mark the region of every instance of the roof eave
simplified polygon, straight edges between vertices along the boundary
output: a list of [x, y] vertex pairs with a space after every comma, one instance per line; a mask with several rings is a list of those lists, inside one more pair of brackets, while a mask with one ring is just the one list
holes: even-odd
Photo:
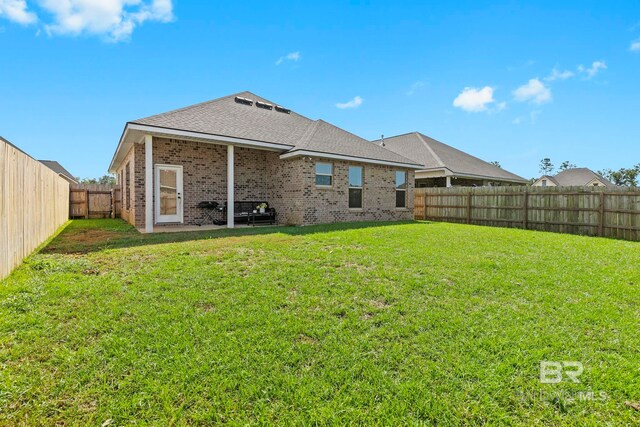
[[117, 148], [109, 167], [109, 172], [114, 174], [116, 167], [116, 162], [118, 155], [127, 143], [127, 136], [129, 132], [137, 132], [166, 137], [175, 137], [185, 139], [207, 140], [222, 145], [233, 145], [275, 151], [286, 151], [292, 149], [292, 145], [240, 138], [231, 136], [211, 134], [200, 132], [142, 124], [134, 122], [127, 122], [124, 129]]
[[430, 172], [436, 170], [442, 170], [444, 169], [450, 173], [445, 173], [445, 175], [461, 177], [467, 178], [482, 179], [499, 181], [510, 182], [523, 183], [527, 183], [528, 180], [521, 178], [508, 178], [473, 174], [455, 171], [449, 168], [445, 167], [433, 167], [435, 168], [421, 169], [416, 172]]
[[280, 159], [288, 159], [305, 156], [314, 157], [318, 157], [339, 160], [351, 161], [363, 163], [376, 164], [399, 167], [404, 168], [418, 170], [424, 167], [421, 165], [412, 163], [398, 162], [380, 159], [370, 158], [332, 153], [322, 152], [310, 150], [292, 150], [280, 155]]

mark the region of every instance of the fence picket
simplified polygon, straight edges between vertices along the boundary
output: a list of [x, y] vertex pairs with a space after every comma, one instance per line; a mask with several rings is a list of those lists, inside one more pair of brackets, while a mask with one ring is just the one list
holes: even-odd
[[633, 188], [606, 189], [591, 187], [454, 187], [450, 188], [415, 188], [415, 219], [467, 223], [481, 225], [522, 228], [535, 230], [618, 238], [640, 242], [640, 190]]

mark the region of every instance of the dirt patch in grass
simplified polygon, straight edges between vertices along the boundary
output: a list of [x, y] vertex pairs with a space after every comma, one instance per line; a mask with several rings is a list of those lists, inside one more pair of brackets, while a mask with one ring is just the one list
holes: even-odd
[[122, 233], [119, 232], [101, 229], [86, 229], [82, 230], [78, 230], [72, 233], [64, 233], [64, 244], [60, 244], [63, 242], [53, 242], [42, 250], [43, 253], [86, 253], [92, 246], [103, 244], [106, 242], [117, 239], [122, 238]]

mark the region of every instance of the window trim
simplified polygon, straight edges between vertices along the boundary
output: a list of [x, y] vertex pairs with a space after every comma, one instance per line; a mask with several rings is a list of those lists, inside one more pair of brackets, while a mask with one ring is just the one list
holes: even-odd
[[[394, 204], [396, 209], [401, 210], [405, 210], [409, 209], [407, 205], [408, 203], [407, 198], [408, 176], [407, 171], [395, 170], [394, 173], [394, 184], [395, 190], [394, 194], [395, 198]], [[405, 188], [401, 190], [398, 186], [398, 173], [404, 173], [404, 182]], [[404, 192], [404, 206], [398, 206], [398, 192]]]
[[[364, 210], [364, 167], [359, 165], [349, 165], [347, 172], [348, 186], [347, 197], [348, 209], [352, 211], [360, 211]], [[350, 185], [352, 184], [349, 179], [350, 173], [351, 168], [360, 168], [360, 178], [361, 184], [359, 187]], [[350, 190], [352, 189], [360, 190], [360, 207], [350, 207]]]
[[[334, 181], [334, 166], [332, 162], [328, 162], [316, 161], [314, 165], [314, 183], [316, 187], [321, 188], [332, 188]], [[329, 174], [322, 173], [318, 173], [317, 168], [318, 165], [329, 165], [331, 169], [331, 173]], [[330, 176], [330, 184], [317, 184], [317, 176]]]

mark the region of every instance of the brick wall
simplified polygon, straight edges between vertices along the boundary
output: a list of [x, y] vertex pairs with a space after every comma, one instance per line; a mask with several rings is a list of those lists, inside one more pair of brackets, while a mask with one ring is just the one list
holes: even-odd
[[[135, 226], [137, 226], [135, 219], [136, 208], [135, 197], [135, 186], [137, 171], [135, 163], [135, 147], [132, 147], [125, 157], [117, 170], [117, 177], [121, 180], [122, 196], [121, 210], [120, 214], [121, 218]], [[129, 197], [129, 205], [127, 202]]]
[[[277, 211], [279, 224], [302, 225], [348, 221], [375, 220], [401, 220], [413, 218], [413, 171], [408, 171], [407, 209], [395, 209], [395, 169], [386, 166], [322, 160], [333, 164], [333, 185], [331, 189], [318, 188], [315, 184], [315, 160], [307, 157], [284, 160], [279, 159], [279, 154], [274, 152], [235, 147], [235, 200], [266, 200]], [[196, 205], [202, 201], [217, 201], [222, 204], [226, 199], [226, 146], [190, 141], [153, 137], [153, 164], [182, 165], [184, 190], [183, 198], [184, 224], [194, 225], [203, 213]], [[130, 160], [135, 167], [135, 172], [132, 178], [132, 210], [127, 212], [123, 207], [122, 217], [139, 228], [143, 228], [145, 221], [145, 165], [143, 144], [134, 144], [134, 148], [123, 162], [121, 168]], [[362, 166], [364, 174], [363, 210], [348, 209], [348, 165]]]
[[[304, 211], [302, 224], [306, 225], [310, 224], [352, 221], [375, 221], [408, 220], [413, 219], [413, 190], [414, 184], [413, 171], [407, 169], [407, 208], [401, 209], [395, 207], [395, 172], [402, 169], [385, 166], [343, 161], [317, 160], [333, 164], [333, 182], [331, 189], [315, 186], [315, 166], [316, 160], [307, 160], [304, 164]], [[348, 166], [361, 166], [363, 170], [363, 209], [348, 209]]]

